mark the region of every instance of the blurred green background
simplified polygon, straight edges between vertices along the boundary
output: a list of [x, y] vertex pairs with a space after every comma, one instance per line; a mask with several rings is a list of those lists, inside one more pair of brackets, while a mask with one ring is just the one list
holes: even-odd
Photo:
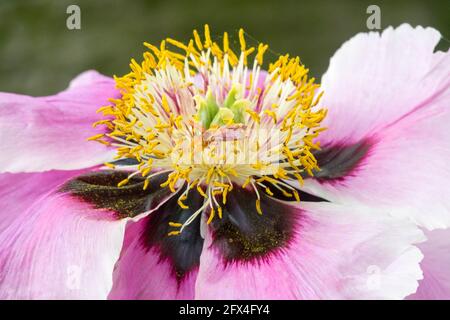
[[[217, 2], [205, 0], [183, 1], [139, 0], [134, 1], [118, 0], [105, 1], [81, 0], [54, 0], [16, 1], [0, 0], [0, 90], [35, 95], [48, 95], [63, 89], [74, 76], [87, 69], [95, 69], [107, 75], [122, 74], [128, 72], [128, 62], [133, 56], [139, 60], [144, 49], [142, 41], [157, 43], [165, 37], [172, 37], [184, 40], [189, 39], [193, 28], [201, 29], [204, 23], [210, 23], [212, 34], [218, 36], [224, 31], [234, 34], [241, 26], [256, 40], [269, 44], [273, 52], [299, 55], [315, 76], [319, 77], [326, 70], [329, 59], [342, 43], [358, 32], [367, 31], [366, 22], [369, 15], [365, 12], [369, 4], [380, 5], [382, 28], [392, 25], [396, 26], [404, 22], [436, 27], [448, 39], [450, 30], [449, 1], [424, 0], [418, 1], [367, 1], [363, 0], [345, 1], [317, 0], [313, 1], [275, 0], [223, 1]], [[72, 3], [81, 7], [81, 30], [68, 30], [66, 26], [66, 7]], [[440, 45], [441, 49], [448, 48], [448, 40], [443, 40]]]

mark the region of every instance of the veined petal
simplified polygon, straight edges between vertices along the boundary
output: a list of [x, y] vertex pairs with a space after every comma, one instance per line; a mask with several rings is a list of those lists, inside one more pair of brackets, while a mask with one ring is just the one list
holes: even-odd
[[[128, 172], [103, 170], [81, 175], [67, 182], [37, 199], [33, 205], [23, 213], [19, 213], [0, 234], [0, 298], [13, 299], [105, 299], [111, 290], [113, 278], [113, 270], [124, 244], [124, 235], [127, 222], [131, 220], [136, 221], [158, 208], [167, 198], [167, 191], [162, 189], [143, 190], [142, 178], [130, 178], [130, 184], [122, 188], [117, 187], [117, 183], [128, 176]], [[40, 178], [36, 172], [33, 177]]]
[[[195, 282], [197, 275], [197, 265], [186, 273], [178, 273], [173, 261], [169, 257], [163, 254], [161, 246], [149, 244], [146, 240], [152, 230], [148, 225], [152, 223], [149, 216], [135, 223], [131, 223], [127, 228], [126, 234], [126, 238], [131, 239], [131, 241], [122, 252], [121, 257], [114, 272], [114, 276], [113, 287], [109, 295], [108, 299], [137, 299], [141, 300], [148, 299], [155, 299], [159, 300], [172, 299], [193, 299]], [[191, 244], [187, 240], [174, 244], [192, 249], [192, 253], [182, 248], [186, 255], [196, 255], [195, 248], [195, 243]], [[167, 233], [160, 235], [162, 240], [171, 241], [168, 237]], [[179, 251], [181, 250], [173, 246], [168, 250]], [[153, 225], [154, 228], [165, 226]], [[186, 258], [180, 255], [179, 259]]]
[[[450, 156], [450, 134], [448, 127], [450, 116], [450, 52], [432, 52], [440, 37], [438, 32], [430, 28], [412, 28], [405, 24], [396, 29], [388, 28], [380, 37], [377, 33], [361, 34], [344, 44], [331, 61], [330, 68], [323, 80], [323, 88], [326, 93], [323, 102], [329, 109], [327, 120], [328, 130], [319, 138], [322, 150], [316, 153], [319, 165], [323, 170], [317, 172], [313, 179], [307, 179], [303, 190], [336, 202], [351, 204], [355, 203], [377, 206], [394, 215], [408, 217], [427, 229], [450, 227], [450, 199], [446, 193], [450, 179], [450, 171], [447, 163]], [[353, 123], [348, 123], [350, 117]]]
[[0, 236], [0, 298], [5, 299], [105, 299], [112, 286], [112, 272], [121, 250], [125, 228], [126, 220], [119, 220], [117, 214], [111, 211], [91, 208], [92, 206], [64, 193], [56, 192], [42, 199], [24, 214], [19, 216]]
[[[410, 218], [418, 224], [428, 229], [450, 227], [450, 199], [448, 195], [448, 190], [450, 186], [450, 172], [448, 164], [450, 157], [450, 131], [448, 125], [450, 118], [450, 112], [447, 99], [441, 99], [434, 102], [433, 110], [421, 110], [405, 118], [366, 141], [368, 151], [359, 160], [352, 170], [340, 177], [309, 179], [305, 180], [304, 190], [333, 201], [347, 204], [358, 203], [381, 208], [393, 215]], [[319, 158], [319, 166], [327, 167], [327, 163], [321, 163]], [[322, 147], [325, 151], [328, 146]]]
[[[361, 33], [344, 43], [331, 59], [329, 68], [322, 78], [321, 88], [325, 93], [320, 104], [328, 108], [328, 114], [323, 124], [329, 129], [322, 133], [320, 137], [322, 144], [340, 143], [344, 142], [353, 143], [390, 124], [417, 108], [425, 107], [427, 103], [431, 102], [434, 96], [444, 90], [448, 90], [450, 83], [449, 79], [450, 65], [447, 60], [449, 54], [434, 53], [434, 48], [442, 37], [436, 29], [419, 27], [413, 28], [406, 23], [395, 29], [389, 27], [381, 35], [377, 32]], [[352, 119], [350, 126], [347, 119]]]
[[100, 107], [109, 103], [106, 99], [117, 97], [119, 92], [114, 88], [114, 81], [94, 71], [89, 71], [82, 74], [72, 81], [68, 89], [54, 96], [42, 97], [37, 98], [21, 95], [5, 93], [0, 93], [0, 135], [2, 142], [0, 149], [0, 172], [32, 172], [56, 169], [63, 170], [73, 170], [92, 166], [111, 160], [113, 152], [106, 146], [99, 143], [85, 141], [87, 138], [105, 131], [101, 126], [93, 129], [92, 124], [103, 117], [95, 112]]
[[450, 300], [450, 229], [443, 230], [436, 230], [425, 232], [427, 238], [426, 242], [419, 244], [419, 247], [424, 255], [424, 258], [421, 265], [424, 275], [424, 279], [419, 282], [419, 287], [416, 293], [408, 297], [408, 299], [423, 299], [421, 300], [441, 299]]
[[175, 195], [165, 202], [148, 216], [135, 223], [131, 223], [127, 228], [124, 247], [120, 259], [114, 272], [114, 285], [108, 298], [112, 299], [194, 299], [194, 288], [203, 242], [200, 232], [200, 221], [196, 220], [181, 234], [171, 237], [168, 233], [176, 229], [170, 224], [183, 222], [189, 218], [191, 214], [201, 206], [202, 197], [195, 193], [190, 195], [186, 202], [189, 203], [189, 208], [183, 209], [177, 204], [178, 197]]
[[356, 207], [348, 207], [325, 203], [303, 203], [301, 209], [297, 206], [272, 200], [271, 207], [281, 206], [285, 215], [290, 215], [294, 234], [285, 245], [262, 256], [255, 255], [250, 259], [230, 259], [229, 252], [233, 252], [230, 248], [238, 248], [239, 244], [235, 244], [236, 237], [227, 239], [221, 237], [217, 229], [210, 229], [206, 236], [196, 286], [196, 298], [201, 299], [400, 299], [417, 290], [417, 282], [422, 276], [419, 263], [423, 256], [413, 244], [422, 240], [423, 235], [414, 225], [398, 220], [374, 214]]
[[26, 213], [27, 209], [31, 207], [36, 201], [65, 181], [84, 172], [84, 170], [64, 171], [58, 171], [54, 170], [52, 171], [37, 173], [6, 173], [0, 174], [0, 232], [7, 228], [15, 219]]

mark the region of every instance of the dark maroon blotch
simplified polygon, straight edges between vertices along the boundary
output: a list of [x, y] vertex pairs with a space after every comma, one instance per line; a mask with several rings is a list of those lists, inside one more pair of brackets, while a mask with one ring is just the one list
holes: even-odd
[[103, 208], [111, 210], [117, 213], [120, 218], [129, 217], [133, 217], [152, 208], [162, 201], [170, 192], [167, 188], [160, 188], [160, 184], [164, 182], [167, 178], [167, 174], [162, 174], [153, 178], [151, 184], [147, 190], [143, 190], [144, 179], [140, 177], [135, 177], [130, 179], [129, 183], [121, 187], [116, 186], [119, 182], [127, 178], [130, 172], [110, 170], [104, 170], [81, 175], [67, 182], [60, 188], [59, 192], [66, 192], [81, 199], [83, 201], [90, 203], [96, 208]]
[[256, 203], [257, 197], [254, 191], [235, 186], [234, 190], [229, 193], [226, 205], [223, 208], [223, 219], [216, 218], [212, 221], [211, 225], [214, 237], [213, 244], [221, 253], [226, 263], [237, 262], [256, 262], [287, 247], [296, 230], [300, 219], [300, 210], [296, 209], [290, 205], [277, 200], [265, 194], [264, 190], [259, 190], [261, 201], [261, 205], [262, 215], [258, 214], [256, 207]]
[[314, 170], [314, 176], [304, 175], [304, 178], [310, 178], [315, 179], [321, 182], [327, 182], [340, 181], [353, 174], [363, 162], [364, 158], [368, 155], [373, 144], [370, 140], [366, 139], [359, 142], [351, 144], [343, 144], [325, 145], [320, 150], [313, 152], [318, 162], [319, 170]]
[[182, 209], [177, 202], [179, 196], [175, 195], [151, 214], [147, 219], [145, 231], [141, 238], [144, 246], [147, 250], [156, 248], [160, 255], [161, 261], [169, 261], [172, 266], [173, 273], [179, 284], [188, 273], [198, 267], [203, 244], [203, 239], [200, 234], [200, 217], [193, 221], [181, 234], [173, 236], [168, 236], [168, 233], [178, 229], [173, 227], [169, 226], [169, 222], [173, 222], [184, 223], [195, 211], [201, 207], [204, 199], [198, 192], [194, 191], [189, 193], [188, 199], [183, 202], [189, 205], [189, 209]]

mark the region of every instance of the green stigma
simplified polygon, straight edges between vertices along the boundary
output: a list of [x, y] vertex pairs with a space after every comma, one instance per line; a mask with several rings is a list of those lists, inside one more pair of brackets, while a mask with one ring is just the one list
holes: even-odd
[[246, 99], [239, 99], [242, 95], [242, 87], [234, 85], [227, 95], [227, 96], [220, 107], [216, 99], [210, 91], [208, 91], [205, 98], [198, 96], [196, 100], [199, 106], [198, 111], [198, 116], [204, 129], [206, 130], [213, 126], [213, 127], [222, 126], [233, 124], [245, 124], [245, 115], [246, 109], [250, 106], [251, 102]]

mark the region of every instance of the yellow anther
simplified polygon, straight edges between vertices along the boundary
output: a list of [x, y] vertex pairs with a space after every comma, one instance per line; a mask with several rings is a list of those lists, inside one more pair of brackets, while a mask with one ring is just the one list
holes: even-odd
[[246, 111], [251, 117], [255, 122], [259, 124], [260, 123], [260, 119], [259, 114], [254, 111], [250, 109], [246, 109]]
[[113, 110], [113, 107], [109, 105], [108, 106], [104, 106], [96, 110], [98, 111], [95, 112], [99, 113], [110, 112]]
[[253, 53], [255, 50], [255, 48], [253, 47], [250, 48], [246, 50], [242, 52], [244, 52], [244, 56], [246, 57]]
[[182, 201], [185, 199], [179, 198], [177, 202], [179, 206], [183, 209], [189, 209], [189, 206], [185, 205]]
[[292, 194], [283, 189], [281, 189], [282, 192], [284, 196], [288, 197], [292, 197]]
[[216, 169], [218, 173], [221, 177], [226, 177], [227, 175], [222, 169], [218, 168]]
[[127, 178], [121, 181], [117, 184], [118, 187], [122, 187], [123, 186], [129, 182], [129, 179]]
[[302, 186], [304, 185], [304, 181], [301, 175], [296, 172], [293, 173], [293, 174], [297, 179], [300, 185]]
[[170, 38], [167, 38], [166, 41], [171, 44], [177, 47], [186, 51], [188, 51], [188, 47], [183, 43], [174, 39]]
[[205, 43], [205, 47], [208, 48], [212, 46], [212, 41], [211, 39], [209, 26], [210, 25], [206, 24], [204, 26]]
[[262, 215], [262, 213], [260, 199], [257, 199], [256, 202], [256, 209], [258, 214]]
[[272, 191], [271, 192], [270, 188], [266, 187], [265, 189], [266, 193], [270, 195], [271, 196], [273, 196], [274, 195]]
[[214, 173], [215, 169], [216, 168], [212, 167], [208, 170], [206, 178], [206, 183], [209, 184], [212, 176]]
[[110, 128], [112, 129], [113, 128], [111, 123], [110, 120], [102, 120], [98, 121], [92, 124], [92, 128], [93, 126], [94, 128], [98, 126], [99, 125], [105, 125]]
[[201, 39], [197, 31], [198, 30], [194, 30], [193, 33], [195, 42], [199, 50], [203, 50], [203, 47]]
[[226, 32], [224, 32], [223, 41], [223, 50], [226, 54], [229, 50], [229, 44], [228, 33]]
[[296, 200], [296, 201], [300, 202], [300, 198], [298, 192], [296, 190], [292, 190], [293, 193]]
[[215, 181], [214, 180], [213, 185], [218, 187], [227, 188], [229, 187], [228, 184], [223, 183], [221, 182]]
[[243, 52], [246, 50], [246, 44], [244, 35], [244, 31], [243, 28], [240, 28], [239, 31], [238, 36], [239, 34], [239, 40], [242, 53]]
[[268, 48], [268, 45], [263, 45], [265, 44], [260, 43], [258, 47], [258, 53], [257, 51], [256, 59], [259, 65], [262, 65], [263, 63], [263, 58], [264, 54]]
[[116, 166], [114, 164], [106, 162], [105, 164], [104, 162], [104, 165], [112, 169], [115, 169]]
[[277, 118], [275, 112], [271, 110], [265, 110], [264, 113], [265, 113], [273, 119], [275, 125], [276, 123], [277, 125]]
[[102, 138], [103, 136], [104, 138], [104, 134], [99, 134], [92, 136], [86, 139], [89, 141], [97, 140]]
[[170, 113], [171, 110], [170, 109], [168, 101], [166, 95], [163, 95], [162, 98], [162, 106], [167, 113]]
[[160, 50], [155, 46], [147, 42], [145, 42], [143, 43], [145, 47], [146, 47], [155, 53], [155, 55], [159, 56], [160, 54]]
[[[142, 176], [145, 177], [151, 172], [152, 168], [151, 167], [147, 167], [149, 168], [144, 168], [146, 169], [142, 170]], [[143, 164], [145, 164], [144, 162]]]
[[213, 207], [211, 207], [211, 211], [209, 217], [207, 221], [207, 224], [210, 224], [212, 221], [215, 215], [215, 211]]
[[161, 40], [160, 47], [160, 51], [163, 52], [165, 51], [166, 42], [164, 39], [162, 42]]
[[200, 185], [201, 184], [197, 184], [197, 190], [200, 194], [201, 195], [205, 198], [207, 198], [207, 196], [202, 189]]
[[168, 225], [172, 227], [182, 227], [182, 224], [177, 222], [169, 222]]
[[223, 197], [222, 201], [224, 205], [225, 205], [227, 201], [227, 195], [229, 190], [227, 185], [227, 188], [224, 188], [222, 195], [222, 199]]

